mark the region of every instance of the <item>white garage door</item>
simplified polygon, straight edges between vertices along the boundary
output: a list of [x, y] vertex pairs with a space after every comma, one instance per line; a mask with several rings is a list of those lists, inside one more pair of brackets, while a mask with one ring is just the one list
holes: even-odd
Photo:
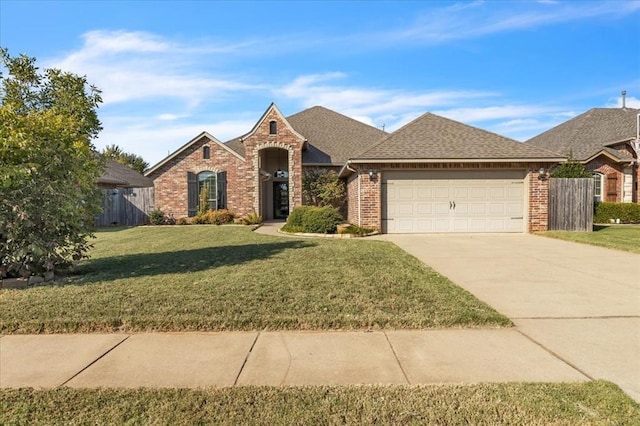
[[392, 233], [482, 232], [524, 232], [524, 212], [525, 200], [524, 181], [525, 171], [481, 171], [439, 172], [433, 171], [398, 172], [385, 171], [382, 175], [382, 222], [383, 232]]

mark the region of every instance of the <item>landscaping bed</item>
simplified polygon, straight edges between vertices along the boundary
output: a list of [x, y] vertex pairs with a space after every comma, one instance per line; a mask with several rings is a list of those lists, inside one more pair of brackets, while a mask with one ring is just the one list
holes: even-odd
[[165, 226], [105, 230], [98, 232], [91, 258], [78, 266], [76, 275], [57, 280], [51, 284], [16, 290], [0, 290], [0, 333], [63, 333], [74, 332], [234, 330], [288, 329], [292, 330], [383, 329], [450, 327], [498, 327], [512, 325], [508, 319], [391, 243], [371, 240], [314, 240], [257, 235], [246, 227], [186, 226]]
[[462, 385], [396, 386], [244, 387], [200, 390], [176, 389], [74, 389], [65, 387], [48, 390], [21, 389], [0, 391], [0, 424], [66, 424], [268, 424], [272, 425], [359, 424], [425, 424], [438, 425], [497, 424], [520, 425], [633, 425], [640, 416], [640, 407], [612, 383], [597, 381], [584, 383], [560, 384], [535, 384], [519, 383]]

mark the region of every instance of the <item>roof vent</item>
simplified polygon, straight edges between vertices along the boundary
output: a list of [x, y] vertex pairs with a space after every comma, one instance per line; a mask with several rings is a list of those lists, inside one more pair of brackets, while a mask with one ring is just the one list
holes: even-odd
[[626, 110], [626, 90], [622, 90], [621, 94], [622, 96], [622, 109], [625, 110]]

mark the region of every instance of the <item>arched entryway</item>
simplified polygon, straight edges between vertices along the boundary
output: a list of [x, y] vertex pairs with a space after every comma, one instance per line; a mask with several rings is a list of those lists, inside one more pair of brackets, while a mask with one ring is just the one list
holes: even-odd
[[260, 205], [260, 214], [264, 220], [286, 219], [289, 214], [290, 206], [290, 189], [289, 149], [271, 147], [262, 149], [259, 152]]

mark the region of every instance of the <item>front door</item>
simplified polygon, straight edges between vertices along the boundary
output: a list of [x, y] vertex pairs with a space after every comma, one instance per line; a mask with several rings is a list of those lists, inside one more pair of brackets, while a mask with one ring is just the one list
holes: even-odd
[[273, 182], [274, 206], [274, 219], [286, 219], [289, 214], [289, 199], [288, 182]]

